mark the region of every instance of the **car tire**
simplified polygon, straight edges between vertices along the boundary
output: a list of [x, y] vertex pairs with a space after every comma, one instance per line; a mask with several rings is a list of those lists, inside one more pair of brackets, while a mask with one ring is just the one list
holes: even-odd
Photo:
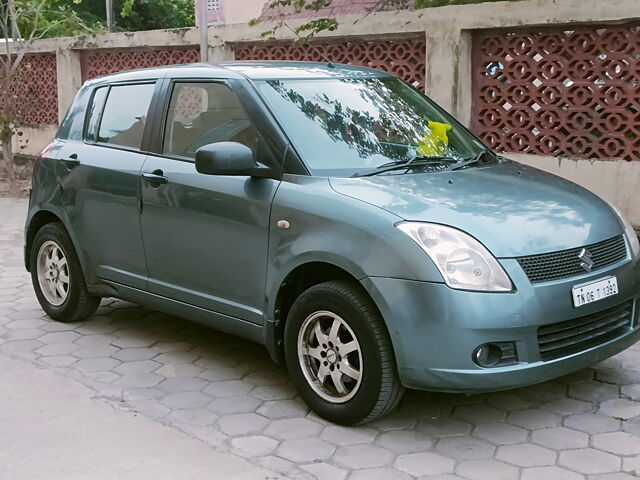
[[32, 245], [30, 255], [30, 267], [32, 282], [38, 301], [49, 317], [60, 322], [77, 322], [85, 319], [93, 314], [99, 306], [101, 298], [89, 294], [79, 260], [70, 238], [64, 227], [59, 223], [51, 223], [44, 226], [37, 232]]
[[318, 415], [336, 424], [347, 425], [369, 422], [390, 412], [399, 403], [404, 390], [398, 378], [393, 350], [387, 329], [377, 308], [362, 287], [354, 282], [341, 280], [323, 283], [312, 287], [302, 293], [294, 302], [288, 314], [285, 326], [285, 355], [288, 369], [300, 395]]

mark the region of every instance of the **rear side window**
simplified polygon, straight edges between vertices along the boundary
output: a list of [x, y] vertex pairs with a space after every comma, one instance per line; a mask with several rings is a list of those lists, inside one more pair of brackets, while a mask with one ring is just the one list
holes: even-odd
[[197, 149], [205, 145], [217, 142], [230, 141], [242, 143], [256, 152], [257, 133], [250, 121], [246, 112], [231, 89], [222, 83], [206, 82], [198, 82], [188, 83], [175, 83], [171, 97], [164, 135], [163, 146], [163, 154], [194, 158]]
[[103, 143], [111, 144], [140, 150], [149, 108], [154, 90], [156, 84], [137, 84], [135, 85], [117, 85], [110, 88], [99, 125], [97, 141]]

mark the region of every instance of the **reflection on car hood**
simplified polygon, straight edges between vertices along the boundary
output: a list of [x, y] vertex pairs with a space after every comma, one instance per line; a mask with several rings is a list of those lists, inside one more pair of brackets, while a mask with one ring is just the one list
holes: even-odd
[[392, 175], [386, 174], [371, 177], [350, 179], [331, 178], [331, 185], [337, 192], [380, 207], [407, 220], [426, 221], [454, 226], [476, 237], [496, 256], [504, 258], [550, 252], [596, 243], [622, 233], [622, 227], [609, 205], [584, 188], [553, 175], [513, 162], [485, 167], [471, 168], [452, 172]]

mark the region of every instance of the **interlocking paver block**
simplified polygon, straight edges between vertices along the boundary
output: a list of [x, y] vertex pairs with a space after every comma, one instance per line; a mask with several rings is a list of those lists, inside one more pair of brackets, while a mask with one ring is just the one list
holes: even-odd
[[[625, 385], [620, 388], [620, 392], [622, 396], [627, 397], [631, 399], [636, 401], [640, 401], [640, 382], [635, 384]], [[616, 397], [611, 397], [614, 398]]]
[[266, 418], [254, 413], [250, 413], [244, 414], [229, 415], [222, 417], [217, 421], [221, 431], [229, 435], [246, 435], [250, 433], [257, 433], [262, 431], [269, 422]]
[[570, 415], [564, 419], [564, 425], [570, 428], [591, 434], [609, 432], [619, 430], [621, 421], [603, 415], [595, 414]]
[[[410, 476], [406, 474], [390, 468], [375, 468], [373, 469], [366, 469], [355, 471], [349, 478], [349, 480], [411, 480]], [[442, 477], [429, 477], [429, 479], [436, 478], [439, 480], [443, 480]]]
[[477, 460], [491, 458], [495, 451], [496, 447], [488, 442], [470, 437], [466, 436], [464, 437], [458, 437], [444, 438], [438, 441], [436, 445], [436, 450], [440, 453], [448, 457], [463, 460]]
[[609, 400], [601, 403], [598, 412], [599, 414], [608, 416], [619, 419], [626, 420], [640, 415], [640, 402], [636, 402], [632, 400], [624, 398], [619, 398], [617, 399]]
[[318, 480], [345, 480], [348, 474], [346, 470], [337, 467], [327, 463], [321, 462], [319, 463], [313, 463], [301, 466], [302, 469], [310, 473]]
[[539, 446], [528, 444], [519, 444], [515, 445], [508, 445], [499, 447], [496, 456], [497, 459], [508, 463], [523, 467], [532, 467], [554, 465], [556, 460], [556, 454], [552, 451]]
[[123, 362], [116, 370], [117, 372], [122, 374], [135, 373], [149, 373], [153, 372], [159, 368], [160, 364], [151, 360], [143, 360], [139, 361], [131, 361]]
[[510, 413], [507, 417], [506, 422], [520, 427], [533, 430], [533, 429], [548, 428], [560, 425], [561, 421], [561, 417], [556, 414], [538, 409], [528, 409]]
[[442, 417], [442, 418], [423, 420], [418, 424], [418, 430], [428, 435], [435, 437], [445, 437], [466, 435], [471, 431], [472, 425], [466, 422], [448, 417]]
[[179, 392], [184, 392], [204, 390], [209, 383], [207, 381], [200, 378], [191, 378], [189, 377], [165, 379], [165, 377], [157, 376], [162, 380], [158, 387], [163, 390], [170, 393]]
[[520, 480], [540, 480], [544, 479], [549, 480], [584, 480], [584, 476], [575, 472], [554, 466], [549, 466], [545, 467], [537, 467], [525, 469]]
[[238, 380], [231, 380], [233, 381], [211, 382], [203, 391], [215, 397], [223, 397], [241, 395], [245, 394], [251, 391], [253, 387], [252, 385], [246, 382]]
[[273, 419], [280, 418], [290, 418], [304, 416], [309, 410], [308, 406], [301, 400], [278, 400], [274, 401], [265, 402], [257, 409], [257, 413]]
[[202, 426], [213, 424], [219, 416], [205, 409], [188, 409], [186, 410], [174, 410], [166, 416], [167, 420], [176, 422]]
[[478, 405], [466, 405], [457, 407], [455, 411], [454, 416], [468, 422], [476, 424], [481, 423], [491, 423], [503, 421], [506, 415], [505, 411], [482, 404]]
[[46, 344], [56, 344], [71, 343], [80, 338], [80, 335], [74, 332], [70, 331], [60, 332], [47, 333], [39, 337], [39, 341], [40, 341]]
[[112, 370], [118, 366], [121, 362], [115, 359], [107, 357], [100, 357], [96, 358], [82, 359], [76, 363], [74, 368], [90, 372], [97, 371], [107, 371]]
[[363, 427], [353, 427], [329, 426], [325, 428], [320, 437], [321, 438], [336, 445], [351, 445], [363, 443], [371, 443], [375, 438], [377, 432], [371, 428]]
[[[195, 377], [202, 371], [201, 367], [192, 364], [184, 363], [180, 363], [176, 364], [165, 364], [161, 366], [154, 372], [167, 378]], [[154, 362], [157, 360], [153, 360]]]
[[50, 345], [46, 345], [36, 351], [40, 355], [44, 356], [61, 355], [66, 355], [71, 353], [75, 351], [79, 348], [76, 344], [72, 343], [58, 343]]
[[117, 381], [118, 384], [124, 387], [130, 388], [135, 387], [153, 387], [158, 385], [162, 380], [164, 378], [152, 373], [140, 372], [133, 372], [131, 373], [127, 373], [122, 375]]
[[162, 403], [169, 408], [186, 409], [202, 408], [211, 401], [211, 397], [201, 392], [182, 392], [170, 394], [163, 399]]
[[619, 471], [621, 466], [621, 459], [615, 456], [589, 447], [584, 449], [570, 450], [560, 452], [558, 463], [560, 465], [583, 474], [595, 474], [613, 472]]
[[574, 398], [585, 401], [598, 403], [601, 402], [619, 397], [619, 386], [595, 381], [590, 381], [586, 382], [581, 382], [570, 386], [569, 391], [569, 395]]
[[258, 436], [239, 437], [232, 440], [232, 446], [240, 450], [244, 453], [253, 456], [260, 456], [267, 455], [273, 452], [278, 445], [278, 442], [268, 437], [258, 435]]
[[125, 348], [115, 353], [113, 356], [118, 359], [122, 361], [132, 361], [149, 360], [153, 358], [158, 355], [158, 352], [148, 348]]
[[325, 460], [331, 457], [335, 451], [336, 447], [322, 440], [315, 438], [304, 438], [306, 439], [285, 440], [276, 451], [279, 456], [293, 462], [312, 462], [321, 460]]
[[589, 444], [589, 437], [584, 433], [571, 429], [563, 427], [555, 427], [551, 428], [543, 429], [533, 431], [532, 436], [532, 441], [540, 445], [554, 450], [573, 449], [587, 447]]
[[528, 436], [528, 431], [519, 427], [513, 425], [501, 423], [493, 423], [489, 424], [481, 424], [476, 426], [473, 432], [473, 436], [490, 442], [497, 445], [515, 444], [525, 442]]
[[342, 466], [353, 469], [372, 468], [387, 466], [394, 460], [395, 456], [392, 452], [383, 448], [373, 445], [348, 445], [339, 447], [333, 457], [333, 461]]
[[453, 473], [455, 462], [451, 459], [435, 453], [428, 452], [409, 454], [398, 457], [395, 463], [395, 467], [411, 475], [418, 476], [437, 475]]
[[319, 434], [323, 427], [317, 422], [304, 418], [296, 418], [292, 419], [284, 419], [272, 421], [264, 432], [265, 435], [281, 440], [305, 438], [315, 436]]
[[618, 455], [636, 455], [640, 454], [640, 439], [638, 436], [625, 432], [612, 432], [608, 433], [597, 434], [593, 438], [592, 443], [594, 448], [612, 453]]
[[290, 385], [285, 385], [279, 384], [277, 385], [267, 385], [255, 387], [250, 393], [251, 396], [264, 400], [281, 400], [294, 398], [297, 394], [297, 393], [294, 387]]
[[398, 454], [404, 454], [415, 453], [428, 450], [433, 446], [434, 442], [432, 438], [415, 431], [407, 430], [392, 430], [379, 435], [375, 442], [377, 444]]
[[249, 413], [255, 411], [261, 403], [260, 400], [244, 395], [216, 398], [207, 405], [207, 409], [217, 414], [222, 415], [242, 413]]
[[546, 403], [539, 407], [540, 409], [563, 415], [578, 414], [582, 413], [595, 412], [596, 406], [592, 403], [582, 401], [570, 398], [561, 398]]
[[470, 480], [519, 480], [519, 472], [518, 468], [506, 464], [495, 460], [475, 460], [462, 462], [456, 467], [456, 472], [460, 475]]

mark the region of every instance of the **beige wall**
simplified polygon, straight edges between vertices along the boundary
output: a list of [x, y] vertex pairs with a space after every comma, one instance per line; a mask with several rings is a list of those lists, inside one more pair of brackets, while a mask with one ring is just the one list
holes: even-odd
[[259, 17], [266, 0], [224, 0], [223, 8], [225, 24], [246, 24], [252, 19]]
[[[451, 6], [419, 11], [381, 12], [364, 16], [343, 16], [339, 18], [340, 27], [334, 32], [322, 32], [319, 37], [396, 38], [400, 35], [423, 35], [426, 40], [426, 92], [466, 124], [470, 124], [472, 100], [471, 40], [474, 30], [505, 27], [623, 22], [640, 18], [640, 0], [523, 0], [516, 2], [483, 3], [479, 5]], [[58, 98], [60, 114], [64, 114], [80, 84], [80, 52], [85, 49], [198, 45], [199, 33], [196, 28], [180, 29], [41, 40], [34, 42], [33, 50], [39, 52], [56, 52], [58, 56]], [[640, 189], [640, 163], [578, 160], [574, 161], [540, 157], [512, 155], [522, 161], [572, 180], [590, 189], [620, 207], [634, 223], [640, 225], [640, 201], [637, 193]], [[232, 60], [234, 43], [260, 41], [260, 33], [272, 26], [268, 21], [252, 28], [246, 22], [258, 15], [265, 0], [224, 0], [225, 14], [228, 24], [210, 28], [208, 33], [210, 61]], [[27, 153], [33, 153], [46, 144], [52, 136], [53, 128], [32, 129], [28, 134], [30, 141]], [[280, 29], [277, 35], [280, 40], [291, 40], [292, 33], [286, 29]], [[307, 21], [303, 19], [293, 19], [288, 23], [293, 27]]]

